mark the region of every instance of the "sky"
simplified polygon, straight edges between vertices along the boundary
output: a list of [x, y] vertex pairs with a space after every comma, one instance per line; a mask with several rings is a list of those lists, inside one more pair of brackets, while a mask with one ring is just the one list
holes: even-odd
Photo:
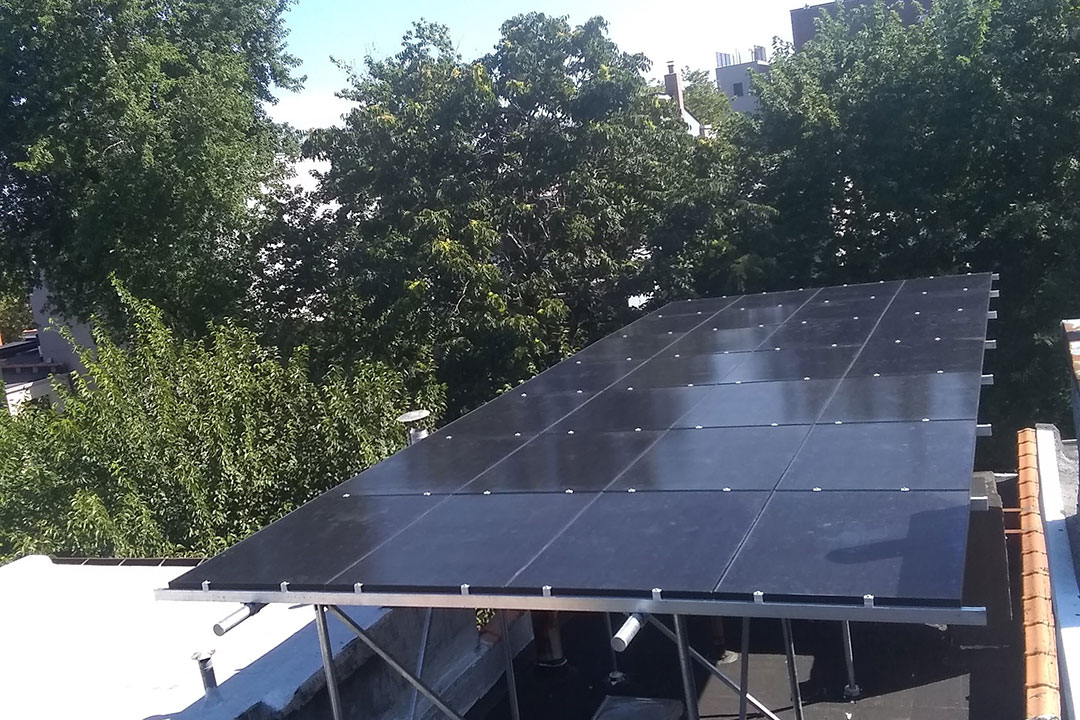
[[446, 25], [462, 56], [472, 60], [489, 52], [499, 37], [499, 25], [514, 15], [535, 10], [552, 15], [566, 15], [575, 26], [598, 14], [608, 20], [610, 37], [626, 52], [643, 52], [654, 62], [650, 76], [661, 77], [669, 60], [677, 65], [711, 70], [715, 65], [715, 52], [740, 52], [746, 61], [752, 45], [771, 47], [774, 36], [791, 41], [790, 9], [804, 5], [798, 0], [712, 0], [708, 2], [644, 2], [640, 0], [468, 0], [460, 3], [431, 0], [398, 0], [371, 2], [356, 0], [298, 0], [286, 17], [289, 51], [304, 62], [296, 74], [308, 76], [302, 92], [279, 91], [279, 102], [270, 110], [275, 119], [305, 129], [336, 124], [348, 105], [333, 95], [346, 84], [345, 74], [331, 63], [330, 57], [360, 65], [366, 55], [383, 56], [394, 54], [412, 22], [421, 18]]

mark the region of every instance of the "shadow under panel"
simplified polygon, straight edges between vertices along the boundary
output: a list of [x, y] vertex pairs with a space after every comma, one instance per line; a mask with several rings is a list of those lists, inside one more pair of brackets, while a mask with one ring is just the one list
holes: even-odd
[[779, 490], [810, 490], [817, 487], [827, 490], [964, 490], [970, 486], [975, 446], [975, 426], [969, 421], [854, 423], [816, 425], [779, 485]]
[[662, 491], [697, 490], [772, 490], [791, 461], [811, 427], [804, 425], [686, 429], [675, 429], [666, 433], [612, 486], [611, 490]]
[[555, 592], [580, 590], [593, 591], [630, 592], [648, 596], [655, 587], [667, 593], [707, 593], [712, 591], [721, 572], [734, 553], [768, 496], [766, 492], [672, 492], [668, 493], [605, 493], [511, 582], [510, 587], [537, 589], [549, 584]]
[[969, 492], [832, 492], [790, 492], [773, 494], [738, 554], [716, 588], [719, 592], [736, 593], [764, 592], [766, 601], [774, 594], [859, 599], [870, 593], [874, 598], [960, 604], [969, 510]]
[[206, 579], [215, 590], [279, 590], [281, 582], [289, 582], [293, 589], [320, 588], [330, 583], [334, 577], [446, 498], [432, 496], [354, 496], [343, 498], [340, 489], [335, 488], [169, 583], [171, 589], [198, 589]]

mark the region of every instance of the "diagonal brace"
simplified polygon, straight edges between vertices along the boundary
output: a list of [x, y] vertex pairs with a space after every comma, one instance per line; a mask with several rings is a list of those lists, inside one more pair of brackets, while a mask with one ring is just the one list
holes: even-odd
[[378, 655], [400, 675], [421, 693], [436, 707], [446, 715], [454, 720], [465, 720], [462, 716], [454, 711], [442, 701], [436, 692], [407, 669], [376, 643], [369, 633], [362, 628], [336, 606], [331, 605], [326, 608], [358, 636], [372, 651]]
[[[741, 694], [741, 689], [738, 684], [729, 678], [715, 667], [707, 658], [690, 646], [689, 651], [691, 657], [705, 668], [716, 678], [733, 691]], [[780, 718], [761, 702], [748, 692], [745, 699], [771, 720], [780, 720]], [[671, 641], [676, 641], [675, 633], [664, 624], [649, 614], [646, 619]]]

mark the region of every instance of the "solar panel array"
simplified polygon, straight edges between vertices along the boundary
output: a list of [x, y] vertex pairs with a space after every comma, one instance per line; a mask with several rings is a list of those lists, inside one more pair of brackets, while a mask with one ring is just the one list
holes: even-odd
[[374, 593], [458, 593], [465, 583], [476, 593], [526, 595], [650, 596], [657, 587], [665, 598], [750, 599], [848, 602], [872, 593], [879, 603], [960, 605], [973, 460], [991, 276], [978, 274], [677, 302], [648, 315], [355, 477], [169, 584], [172, 589], [252, 590], [352, 591], [357, 583]]

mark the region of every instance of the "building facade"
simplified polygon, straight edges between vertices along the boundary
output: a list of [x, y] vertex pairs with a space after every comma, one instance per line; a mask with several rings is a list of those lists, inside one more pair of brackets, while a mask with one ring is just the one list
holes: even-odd
[[767, 60], [766, 49], [762, 46], [755, 46], [751, 52], [752, 59], [748, 62], [742, 62], [741, 53], [716, 53], [717, 66], [715, 72], [717, 89], [728, 96], [732, 108], [738, 112], [751, 113], [757, 109], [757, 98], [751, 92], [751, 77], [753, 73], [768, 74], [770, 68]]

